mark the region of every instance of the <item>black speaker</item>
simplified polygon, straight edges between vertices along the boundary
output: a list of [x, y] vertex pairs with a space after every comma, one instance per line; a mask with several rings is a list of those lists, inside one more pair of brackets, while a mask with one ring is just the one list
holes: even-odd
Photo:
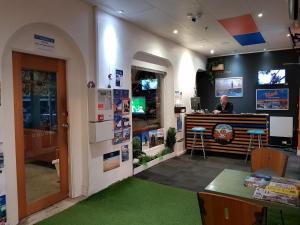
[[299, 2], [299, 0], [289, 0], [288, 2], [289, 6], [288, 4], [289, 8], [289, 16], [291, 20], [297, 20], [298, 18]]

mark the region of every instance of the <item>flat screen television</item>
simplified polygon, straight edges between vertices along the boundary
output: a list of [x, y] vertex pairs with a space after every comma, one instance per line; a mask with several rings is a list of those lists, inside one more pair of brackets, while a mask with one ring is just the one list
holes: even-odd
[[280, 69], [276, 70], [272, 70], [260, 71], [258, 73], [258, 84], [260, 85], [264, 85], [281, 84], [285, 84], [286, 82], [286, 73], [285, 69]]
[[146, 101], [145, 97], [133, 97], [132, 100], [132, 113], [135, 114], [145, 114], [146, 112]]
[[156, 79], [144, 79], [146, 80], [141, 80], [142, 90], [152, 90], [157, 89], [158, 84], [158, 80]]

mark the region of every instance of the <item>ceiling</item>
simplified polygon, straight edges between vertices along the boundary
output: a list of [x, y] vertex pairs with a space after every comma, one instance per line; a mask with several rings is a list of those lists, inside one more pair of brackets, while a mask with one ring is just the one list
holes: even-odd
[[[287, 37], [288, 32], [288, 28], [292, 22], [289, 20], [288, 11], [288, 0], [86, 0], [91, 3], [98, 6], [108, 13], [122, 18], [156, 34], [178, 43], [185, 47], [198, 52], [207, 56], [214, 56], [263, 51], [265, 50], [273, 50], [293, 48], [289, 37]], [[244, 15], [251, 14], [266, 43], [246, 46], [241, 46], [225, 29], [218, 21], [224, 19]], [[202, 12], [201, 18], [197, 22], [193, 22], [187, 17], [187, 13], [197, 13]], [[173, 34], [174, 29], [178, 29], [178, 34]], [[258, 16], [259, 12], [264, 14], [260, 19]], [[209, 53], [213, 48], [214, 54]], [[120, 9], [124, 13], [118, 13]]]

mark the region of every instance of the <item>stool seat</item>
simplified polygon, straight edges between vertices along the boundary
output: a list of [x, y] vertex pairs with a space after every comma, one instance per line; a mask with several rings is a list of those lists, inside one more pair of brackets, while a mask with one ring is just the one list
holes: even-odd
[[252, 130], [247, 130], [248, 135], [249, 134], [256, 135], [260, 135], [265, 134], [264, 130], [254, 129], [250, 129]]
[[247, 162], [248, 156], [251, 151], [252, 145], [253, 140], [257, 137], [258, 145], [260, 149], [263, 145], [262, 139], [262, 135], [266, 134], [265, 133], [265, 131], [261, 129], [249, 129], [248, 131], [247, 129], [247, 134], [251, 135], [250, 136], [250, 139], [247, 152], [245, 162]]
[[206, 131], [206, 128], [202, 127], [193, 127], [192, 130], [194, 132], [201, 132]]

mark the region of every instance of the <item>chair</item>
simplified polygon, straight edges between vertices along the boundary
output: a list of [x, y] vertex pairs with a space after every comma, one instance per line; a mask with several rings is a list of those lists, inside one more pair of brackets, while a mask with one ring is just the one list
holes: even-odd
[[263, 144], [261, 136], [266, 133], [263, 131], [265, 130], [257, 129], [249, 129], [251, 130], [247, 130], [247, 134], [251, 135], [250, 136], [250, 139], [248, 147], [247, 154], [245, 160], [245, 162], [247, 162], [248, 156], [251, 151], [252, 146], [253, 142], [255, 139], [256, 136], [257, 138], [259, 148], [263, 147]]
[[201, 192], [197, 194], [202, 220], [202, 225], [258, 225], [267, 224], [267, 209], [259, 205], [253, 203], [238, 199], [225, 196], [218, 195], [206, 192]]
[[193, 127], [192, 130], [193, 133], [194, 131], [194, 137], [192, 147], [191, 153], [191, 157], [192, 159], [193, 152], [195, 147], [197, 147], [199, 146], [196, 146], [197, 138], [197, 134], [200, 134], [201, 142], [201, 146], [200, 144], [199, 148], [200, 146], [203, 152], [204, 159], [206, 159], [206, 157], [204, 145], [204, 141], [203, 134], [206, 130], [206, 128], [202, 127]]
[[[288, 156], [284, 153], [278, 150], [273, 149], [271, 148], [266, 147], [262, 148], [257, 148], [252, 151], [251, 160], [251, 171], [253, 172], [257, 172], [261, 171], [262, 174], [264, 169], [265, 171], [270, 170], [274, 171], [277, 176], [284, 177], [285, 175], [286, 168], [288, 159]], [[266, 174], [264, 175], [270, 175], [268, 174], [264, 173]]]

